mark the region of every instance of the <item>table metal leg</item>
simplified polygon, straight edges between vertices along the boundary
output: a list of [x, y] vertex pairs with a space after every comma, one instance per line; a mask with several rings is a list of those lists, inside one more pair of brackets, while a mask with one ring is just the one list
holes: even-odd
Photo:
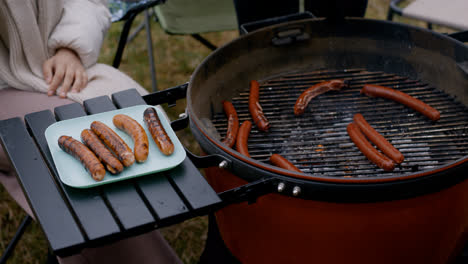
[[16, 246], [18, 242], [21, 238], [25, 230], [30, 223], [32, 219], [28, 214], [23, 220], [14, 236], [8, 245], [0, 260], [0, 264], [4, 264], [10, 256]]
[[157, 91], [156, 71], [155, 66], [154, 60], [153, 49], [151, 31], [150, 23], [151, 23], [149, 9], [145, 10], [145, 25], [147, 36], [147, 45], [150, 69], [151, 73], [152, 86], [152, 90], [153, 92]]
[[200, 257], [198, 264], [220, 263], [231, 264], [240, 264], [240, 261], [235, 258], [226, 246], [219, 232], [218, 228], [214, 214], [209, 214], [209, 223], [207, 239], [204, 251]]
[[113, 67], [118, 68], [120, 64], [125, 46], [126, 46], [127, 41], [131, 27], [132, 24], [137, 14], [138, 13], [132, 13], [129, 17], [125, 22], [123, 27], [118, 45], [117, 51], [113, 62]]
[[56, 256], [56, 255], [53, 254], [50, 248], [48, 250], [47, 260], [46, 264], [59, 264], [58, 260]]

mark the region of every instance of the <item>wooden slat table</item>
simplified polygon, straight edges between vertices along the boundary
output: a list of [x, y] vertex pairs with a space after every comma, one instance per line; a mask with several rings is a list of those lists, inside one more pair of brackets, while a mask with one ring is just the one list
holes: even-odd
[[187, 158], [176, 168], [163, 172], [87, 189], [77, 189], [64, 185], [59, 179], [44, 133], [47, 127], [57, 121], [138, 105], [146, 104], [142, 97], [132, 89], [111, 95], [112, 99], [106, 96], [94, 98], [84, 102], [83, 106], [77, 103], [62, 106], [55, 108], [55, 114], [48, 110], [29, 114], [24, 117], [24, 122], [20, 117], [0, 121], [0, 140], [17, 173], [18, 178], [33, 211], [49, 242], [51, 250], [57, 255], [63, 257], [71, 255], [86, 247], [98, 246], [132, 236], [141, 234], [163, 226], [171, 225], [208, 212], [210, 208], [217, 208], [221, 200], [190, 160]]

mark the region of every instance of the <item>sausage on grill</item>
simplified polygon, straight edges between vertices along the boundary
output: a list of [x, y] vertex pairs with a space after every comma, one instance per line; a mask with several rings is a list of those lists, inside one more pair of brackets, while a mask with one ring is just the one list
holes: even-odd
[[316, 84], [310, 87], [303, 92], [298, 98], [294, 106], [294, 114], [297, 116], [302, 115], [305, 111], [310, 101], [315, 97], [331, 90], [335, 90], [336, 91], [341, 89], [346, 86], [348, 86], [348, 82], [344, 80], [331, 80]]
[[113, 117], [113, 124], [119, 129], [123, 131], [132, 137], [134, 144], [134, 150], [135, 160], [140, 163], [146, 161], [149, 153], [149, 144], [147, 135], [144, 129], [137, 121], [130, 117], [126, 115], [122, 114], [118, 114]]
[[93, 151], [98, 158], [105, 166], [107, 170], [113, 174], [120, 173], [124, 168], [122, 164], [112, 153], [101, 141], [98, 137], [92, 130], [88, 129], [84, 129], [81, 133], [81, 139], [88, 148]]
[[243, 155], [250, 157], [250, 155], [248, 151], [248, 138], [252, 127], [252, 123], [248, 120], [243, 122], [239, 129], [236, 142], [236, 150]]
[[360, 92], [372, 97], [381, 97], [393, 100], [403, 104], [413, 109], [414, 110], [419, 112], [431, 119], [431, 120], [436, 121], [440, 119], [440, 112], [432, 107], [417, 99], [403, 92], [386, 87], [377, 85], [367, 84], [363, 86]]
[[156, 144], [160, 150], [164, 155], [171, 155], [174, 151], [174, 146], [170, 138], [167, 134], [161, 122], [155, 109], [149, 106], [144, 112], [144, 120], [153, 139]]
[[91, 124], [91, 128], [94, 133], [103, 141], [105, 145], [111, 149], [117, 156], [120, 161], [121, 161], [123, 165], [127, 167], [132, 165], [135, 161], [135, 157], [132, 151], [122, 138], [114, 131], [109, 127], [103, 123], [99, 121], [93, 121]]
[[227, 117], [228, 121], [228, 125], [226, 134], [225, 138], [222, 142], [228, 146], [228, 147], [232, 147], [235, 143], [239, 127], [238, 115], [237, 114], [236, 110], [231, 102], [223, 100], [223, 108]]
[[250, 91], [248, 104], [250, 113], [255, 124], [258, 128], [259, 130], [263, 131], [267, 131], [270, 127], [270, 125], [268, 121], [263, 112], [263, 110], [259, 102], [259, 84], [256, 80], [252, 80], [250, 83]]
[[72, 137], [63, 135], [58, 139], [58, 143], [59, 147], [67, 153], [71, 155], [82, 163], [86, 169], [91, 175], [94, 180], [100, 181], [104, 178], [106, 171], [103, 165], [92, 151], [82, 143], [80, 141], [76, 140]]
[[347, 127], [347, 131], [351, 139], [355, 144], [360, 151], [371, 161], [379, 167], [387, 171], [392, 171], [395, 165], [392, 160], [387, 157], [379, 152], [369, 143], [360, 130], [354, 123], [350, 123]]
[[270, 162], [276, 166], [284, 169], [292, 171], [301, 172], [301, 173], [303, 172], [299, 169], [293, 164], [288, 160], [282, 156], [278, 154], [272, 154], [270, 157]]
[[398, 164], [403, 163], [404, 157], [400, 151], [399, 151], [370, 125], [364, 118], [361, 113], [359, 113], [354, 115], [354, 122], [359, 128], [364, 135], [373, 143], [386, 155]]

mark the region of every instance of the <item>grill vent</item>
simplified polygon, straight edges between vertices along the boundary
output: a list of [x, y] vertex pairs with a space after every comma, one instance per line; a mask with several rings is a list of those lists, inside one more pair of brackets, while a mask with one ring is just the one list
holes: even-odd
[[[468, 155], [468, 108], [441, 91], [425, 83], [382, 72], [370, 72], [363, 69], [352, 69], [340, 71], [318, 71], [290, 73], [261, 82], [260, 93], [260, 103], [271, 124], [269, 133], [260, 132], [254, 125], [249, 138], [249, 152], [253, 159], [267, 163], [271, 154], [276, 153], [280, 154], [288, 159], [304, 172], [318, 176], [343, 177], [380, 177], [395, 176], [430, 169], [449, 163]], [[346, 128], [356, 113], [361, 113], [369, 123], [398, 149], [405, 155], [405, 160], [391, 172], [385, 172], [372, 163], [356, 148], [346, 132]], [[435, 122], [405, 106], [387, 99], [367, 97], [358, 93], [365, 83], [381, 85], [399, 90], [423, 101], [441, 112], [441, 119]], [[337, 92], [331, 91], [312, 99], [305, 113], [299, 117], [294, 116], [293, 107], [298, 96], [311, 85], [331, 79], [345, 79], [350, 81], [350, 87]], [[240, 123], [246, 120], [251, 120], [247, 105], [249, 88], [247, 83], [245, 91], [231, 99], [239, 116]], [[227, 127], [227, 121], [224, 113], [217, 113], [212, 120], [219, 133], [224, 137]]]

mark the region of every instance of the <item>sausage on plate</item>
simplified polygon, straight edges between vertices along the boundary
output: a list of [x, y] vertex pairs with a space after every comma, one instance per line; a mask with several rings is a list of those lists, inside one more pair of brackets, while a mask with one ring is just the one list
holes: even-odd
[[98, 137], [92, 130], [88, 129], [84, 129], [81, 133], [81, 139], [88, 148], [93, 151], [100, 161], [104, 164], [108, 171], [114, 174], [120, 173], [124, 168], [122, 164], [112, 153], [101, 141]]
[[174, 146], [170, 138], [167, 134], [160, 120], [156, 111], [153, 107], [148, 107], [144, 112], [144, 120], [153, 139], [156, 144], [160, 150], [164, 155], [171, 155], [174, 151]]
[[131, 149], [119, 135], [109, 127], [103, 123], [99, 121], [93, 121], [91, 124], [91, 128], [94, 133], [103, 141], [105, 145], [111, 149], [117, 156], [124, 166], [128, 167], [132, 165], [135, 161], [135, 157]]
[[347, 131], [351, 139], [360, 151], [371, 161], [379, 167], [387, 171], [392, 171], [394, 168], [394, 162], [390, 159], [376, 150], [367, 140], [358, 127], [354, 123], [350, 123], [347, 127]]
[[418, 99], [415, 98], [403, 92], [390, 88], [377, 85], [367, 84], [363, 86], [360, 92], [372, 97], [381, 97], [389, 99], [403, 104], [413, 109], [414, 110], [419, 112], [431, 119], [431, 120], [436, 121], [440, 119], [440, 112], [437, 110]]
[[243, 122], [239, 129], [236, 142], [236, 150], [243, 155], [250, 157], [250, 155], [248, 151], [248, 139], [252, 127], [252, 123], [248, 120]]
[[119, 129], [131, 136], [134, 143], [134, 152], [135, 160], [140, 163], [146, 161], [149, 153], [149, 144], [147, 135], [144, 129], [137, 121], [130, 117], [126, 115], [122, 114], [118, 114], [113, 117], [113, 124]]
[[303, 172], [299, 169], [292, 163], [288, 160], [282, 156], [278, 154], [272, 154], [270, 157], [270, 162], [276, 166], [284, 169], [292, 171], [301, 172], [301, 173]]
[[328, 81], [325, 81], [314, 85], [305, 90], [298, 98], [294, 106], [294, 114], [297, 116], [302, 115], [305, 111], [310, 101], [315, 97], [326, 92], [333, 90], [337, 91], [348, 85], [348, 82], [344, 80], [332, 80]]
[[228, 146], [228, 147], [232, 147], [235, 143], [239, 127], [238, 115], [237, 114], [236, 110], [231, 102], [225, 100], [221, 103], [223, 103], [223, 108], [227, 117], [228, 121], [228, 125], [226, 134], [225, 138], [222, 142]]
[[399, 151], [369, 124], [360, 113], [354, 115], [354, 122], [359, 128], [364, 135], [373, 143], [386, 155], [398, 164], [403, 162], [404, 158], [403, 154]]
[[82, 163], [86, 169], [91, 175], [94, 180], [99, 181], [103, 180], [105, 176], [106, 171], [103, 164], [99, 160], [93, 152], [81, 142], [69, 136], [62, 135], [58, 140], [59, 147], [67, 153], [71, 155]]
[[259, 102], [259, 84], [256, 80], [252, 80], [250, 83], [250, 91], [248, 104], [250, 113], [255, 124], [258, 128], [259, 130], [263, 131], [267, 131], [270, 127], [269, 121], [268, 121], [263, 112], [263, 110]]

